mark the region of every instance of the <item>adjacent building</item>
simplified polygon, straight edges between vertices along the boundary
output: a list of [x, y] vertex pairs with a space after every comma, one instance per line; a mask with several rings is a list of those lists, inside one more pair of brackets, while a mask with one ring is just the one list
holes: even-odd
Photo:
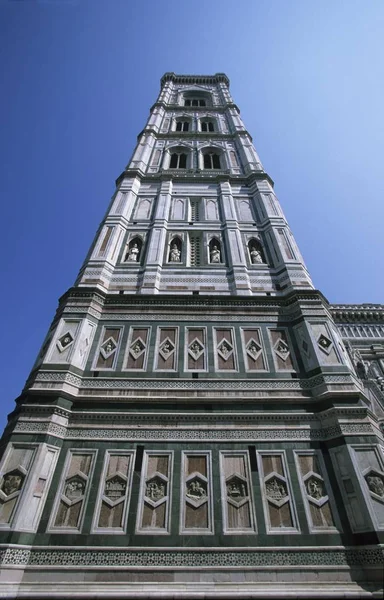
[[320, 595], [381, 597], [383, 580], [384, 504], [384, 307], [378, 304], [331, 306], [313, 284], [275, 193], [230, 93], [227, 75], [195, 76], [166, 73], [161, 80], [161, 89], [126, 170], [117, 179], [116, 190], [74, 286], [64, 294], [36, 362], [2, 438], [0, 498], [1, 595], [17, 598], [172, 597], [275, 597]]

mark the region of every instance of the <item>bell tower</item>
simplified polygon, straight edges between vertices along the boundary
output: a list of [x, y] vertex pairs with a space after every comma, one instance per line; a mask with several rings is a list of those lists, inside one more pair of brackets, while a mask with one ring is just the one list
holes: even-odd
[[[345, 340], [350, 328], [343, 320], [352, 312], [342, 307], [335, 310], [314, 286], [268, 176], [263, 167], [231, 95], [227, 75], [178, 75], [167, 72], [161, 79], [161, 90], [126, 168], [116, 181], [116, 190], [73, 287], [64, 294], [33, 369], [3, 435], [0, 490], [1, 593], [15, 597], [152, 597], [281, 597], [288, 592], [304, 598], [310, 594], [379, 597], [382, 590], [384, 512], [383, 395], [378, 380], [368, 385], [368, 369], [358, 349]], [[376, 374], [380, 369], [380, 349], [375, 348]], [[382, 320], [382, 306], [368, 313]]]

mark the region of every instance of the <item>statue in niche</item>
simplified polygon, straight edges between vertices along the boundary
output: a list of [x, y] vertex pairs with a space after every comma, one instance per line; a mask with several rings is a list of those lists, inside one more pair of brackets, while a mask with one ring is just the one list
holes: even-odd
[[217, 246], [215, 244], [210, 252], [210, 262], [213, 263], [220, 263], [221, 261], [221, 255], [220, 251]]
[[170, 262], [180, 262], [181, 260], [181, 253], [179, 249], [178, 248], [176, 243], [174, 243], [171, 248], [169, 259]]
[[261, 253], [256, 247], [257, 246], [252, 246], [250, 250], [250, 255], [252, 264], [259, 264], [263, 263], [263, 261]]
[[126, 260], [132, 262], [137, 262], [138, 260], [139, 250], [137, 242], [136, 244], [135, 242], [131, 248], [129, 248], [127, 255]]

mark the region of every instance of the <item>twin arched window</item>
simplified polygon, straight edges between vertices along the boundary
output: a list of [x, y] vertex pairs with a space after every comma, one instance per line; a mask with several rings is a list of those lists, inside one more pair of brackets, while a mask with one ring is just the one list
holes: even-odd
[[176, 131], [183, 132], [188, 132], [190, 124], [189, 121], [184, 121], [180, 120], [176, 122]]
[[204, 132], [214, 132], [215, 130], [214, 125], [212, 121], [204, 120], [206, 121], [201, 121], [201, 131]]
[[218, 153], [212, 152], [207, 152], [203, 154], [204, 165], [204, 169], [220, 169], [221, 167], [220, 155]]
[[169, 168], [172, 169], [185, 169], [187, 166], [187, 154], [183, 152], [179, 153], [180, 152], [176, 152], [171, 154], [171, 156]]

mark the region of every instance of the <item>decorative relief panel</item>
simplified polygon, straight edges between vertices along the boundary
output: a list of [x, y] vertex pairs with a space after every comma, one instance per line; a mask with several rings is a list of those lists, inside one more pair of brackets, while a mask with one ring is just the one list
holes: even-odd
[[51, 516], [50, 523], [47, 529], [52, 531], [56, 530], [76, 532], [80, 532], [90, 487], [96, 453], [96, 450], [87, 451], [69, 450], [63, 472], [63, 477]]
[[186, 209], [188, 205], [188, 198], [173, 198], [171, 205], [170, 220], [185, 220], [186, 216]]
[[373, 522], [378, 529], [384, 529], [384, 465], [383, 456], [380, 452], [378, 446], [372, 445], [355, 446], [352, 451], [354, 460], [357, 465], [362, 484], [362, 488]]
[[41, 515], [55, 468], [60, 450], [59, 448], [45, 444], [40, 444], [37, 453], [31, 473], [28, 484], [25, 489], [18, 514], [13, 524], [14, 528], [23, 531], [36, 531], [38, 526]]
[[237, 370], [236, 349], [233, 328], [213, 328], [214, 338], [214, 345], [215, 367], [217, 371], [225, 371], [232, 372]]
[[310, 323], [313, 338], [314, 338], [317, 354], [320, 364], [330, 365], [331, 364], [339, 364], [341, 361], [336, 351], [334, 342], [326, 324], [324, 323]]
[[154, 451], [146, 451], [144, 455], [143, 465], [141, 479], [141, 487], [136, 529], [138, 533], [168, 534], [170, 530], [171, 498], [171, 490], [172, 482], [171, 478], [173, 455], [171, 452], [158, 453]]
[[250, 477], [249, 459], [248, 452], [220, 452], [221, 491], [222, 506], [224, 521], [224, 533], [251, 533], [256, 532], [256, 520], [254, 510], [254, 502], [252, 492], [252, 485]]
[[99, 370], [113, 370], [116, 366], [120, 339], [122, 328], [114, 328], [104, 327], [101, 337], [101, 341], [93, 367], [93, 369]]
[[17, 507], [20, 501], [22, 493], [25, 487], [26, 480], [32, 464], [36, 450], [35, 446], [18, 446], [10, 444], [4, 458], [3, 464], [1, 469], [0, 490], [0, 528], [5, 527], [10, 527], [15, 516]]
[[288, 339], [288, 335], [285, 329], [269, 329], [269, 333], [271, 340], [272, 352], [276, 369], [278, 371], [294, 371], [295, 369], [292, 356], [292, 351], [290, 343]]
[[[134, 212], [133, 220], [149, 220], [151, 215], [152, 204], [153, 198], [138, 198], [136, 204]], [[155, 151], [160, 153], [160, 150]]]
[[67, 363], [71, 362], [71, 358], [74, 350], [75, 341], [80, 327], [80, 320], [74, 320], [62, 319], [58, 326], [56, 335], [52, 343], [47, 356], [46, 362], [63, 363]]
[[306, 451], [295, 451], [295, 459], [301, 485], [301, 489], [304, 501], [309, 527], [312, 532], [319, 531], [327, 531], [334, 532], [336, 529], [334, 514], [336, 514], [336, 508], [329, 495], [330, 485], [325, 479], [322, 473], [326, 473], [324, 465], [318, 452], [314, 450]]
[[126, 352], [124, 360], [123, 370], [138, 370], [143, 371], [147, 369], [148, 347], [150, 335], [150, 328], [139, 328], [131, 327], [129, 334]]
[[196, 534], [209, 533], [213, 533], [213, 509], [211, 483], [211, 457], [210, 452], [182, 452], [182, 459], [181, 498], [181, 522], [180, 533]]
[[288, 476], [285, 453], [283, 451], [271, 453], [263, 452], [258, 452], [259, 471], [261, 480], [261, 485], [263, 492], [263, 504], [266, 523], [266, 528], [268, 533], [284, 532], [290, 533], [299, 531], [294, 501], [290, 487]]
[[241, 333], [245, 366], [247, 371], [264, 371], [268, 370], [267, 362], [263, 345], [262, 335], [260, 329], [261, 328], [241, 328]]
[[155, 362], [154, 369], [160, 371], [173, 371], [177, 370], [178, 352], [178, 328], [173, 328], [159, 327], [157, 331], [157, 338], [155, 356]]
[[126, 528], [132, 479], [134, 456], [134, 451], [124, 451], [112, 450], [106, 452], [104, 463], [104, 467], [100, 486], [93, 528], [93, 532], [116, 533], [124, 533]]
[[185, 371], [207, 371], [207, 358], [206, 335], [206, 328], [203, 327], [199, 328], [191, 328], [187, 327], [185, 331]]

